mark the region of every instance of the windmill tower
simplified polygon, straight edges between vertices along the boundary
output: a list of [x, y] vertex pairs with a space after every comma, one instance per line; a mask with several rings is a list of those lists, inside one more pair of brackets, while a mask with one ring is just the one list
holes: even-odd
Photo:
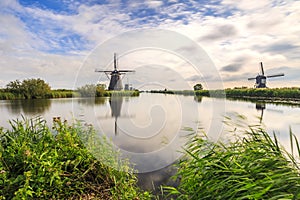
[[260, 62], [261, 74], [258, 74], [256, 77], [252, 78], [248, 78], [248, 80], [256, 80], [255, 87], [258, 88], [264, 88], [268, 87], [266, 85], [266, 79], [269, 78], [284, 76], [284, 74], [282, 73], [271, 75], [267, 75], [267, 76], [265, 75], [262, 62]]
[[[109, 85], [108, 90], [122, 90], [123, 88], [122, 82], [122, 78], [121, 76], [126, 74], [128, 72], [136, 72], [133, 70], [118, 70], [118, 66], [116, 53], [114, 53], [114, 70], [97, 70], [96, 68], [95, 72], [102, 72], [106, 74], [106, 75], [110, 81]], [[109, 77], [110, 75], [110, 79]]]

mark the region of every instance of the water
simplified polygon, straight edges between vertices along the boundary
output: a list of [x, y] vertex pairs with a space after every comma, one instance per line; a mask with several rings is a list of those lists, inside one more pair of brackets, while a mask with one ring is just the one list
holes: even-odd
[[[67, 99], [47, 99], [4, 101], [0, 101], [0, 110], [1, 114], [0, 125], [9, 129], [9, 120], [19, 118], [22, 116], [30, 117], [41, 116], [47, 120], [49, 125], [51, 125], [53, 117], [60, 117], [71, 122], [76, 119], [84, 123], [93, 124], [99, 134], [108, 136], [112, 141], [116, 148], [120, 150], [123, 156], [130, 159], [136, 169], [140, 172], [139, 177], [139, 182], [142, 187], [146, 189], [151, 189], [154, 187], [167, 182], [169, 177], [177, 171], [171, 166], [181, 155], [182, 147], [186, 141], [187, 136], [194, 130], [204, 130], [212, 140], [227, 139], [231, 136], [226, 134], [227, 130], [231, 131], [237, 128], [232, 126], [226, 126], [221, 122], [225, 120], [224, 116], [229, 116], [233, 123], [244, 124], [263, 124], [270, 133], [275, 132], [281, 144], [290, 152], [289, 131], [290, 127], [296, 136], [300, 139], [300, 106], [280, 105], [242, 101], [189, 96], [155, 94], [143, 93], [138, 97], [124, 97], [114, 96], [110, 98], [105, 98], [87, 99], [83, 98]], [[238, 113], [243, 115], [248, 119], [245, 121], [237, 117]]]

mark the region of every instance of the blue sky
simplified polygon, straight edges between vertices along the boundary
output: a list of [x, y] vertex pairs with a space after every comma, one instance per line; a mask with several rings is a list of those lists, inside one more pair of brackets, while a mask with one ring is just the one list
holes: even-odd
[[[69, 88], [86, 83], [101, 82], [107, 82], [105, 78], [94, 72], [94, 68], [107, 64], [91, 57], [98, 57], [95, 53], [103, 42], [127, 32], [143, 29], [159, 29], [171, 31], [186, 36], [199, 45], [207, 54], [214, 64], [211, 68], [215, 68], [225, 87], [245, 86], [252, 87], [253, 83], [246, 78], [254, 76], [258, 73], [259, 62], [263, 61], [266, 73], [270, 74], [284, 72], [286, 77], [270, 79], [268, 87], [300, 86], [300, 1], [264, 0], [256, 1], [242, 0], [238, 1], [232, 0], [148, 0], [144, 1], [110, 0], [101, 1], [97, 0], [1, 0], [0, 5], [0, 68], [2, 72], [0, 76], [0, 87], [4, 87], [10, 80], [40, 77], [47, 81], [53, 88]], [[217, 81], [215, 76], [193, 71], [193, 67], [182, 59], [162, 51], [142, 53], [135, 50], [120, 58], [120, 66], [140, 66], [140, 70], [145, 69], [145, 66], [161, 65], [163, 69], [167, 67], [175, 73], [180, 75], [190, 86], [200, 81], [206, 86], [211, 82]], [[158, 77], [162, 72], [156, 68], [155, 72], [150, 76], [140, 77], [128, 76], [134, 84], [142, 80], [146, 82], [152, 82], [151, 77]], [[171, 85], [176, 88], [180, 88], [183, 83], [170, 79], [172, 83], [161, 83], [161, 85]], [[84, 71], [85, 77], [77, 76]], [[190, 54], [196, 53], [190, 48]], [[143, 43], [137, 39], [136, 43]], [[118, 44], [114, 51], [118, 51]]]

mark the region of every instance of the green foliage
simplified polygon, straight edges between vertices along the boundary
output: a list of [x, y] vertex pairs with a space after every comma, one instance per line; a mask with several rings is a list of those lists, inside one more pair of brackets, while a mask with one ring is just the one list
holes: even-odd
[[23, 90], [24, 90], [22, 83], [18, 80], [14, 80], [16, 81], [12, 81], [6, 85], [6, 90], [14, 94], [23, 94]]
[[50, 98], [69, 98], [76, 97], [80, 96], [80, 94], [72, 90], [60, 89], [56, 90], [51, 90], [51, 92], [47, 94], [47, 96], [45, 97]]
[[13, 97], [11, 96], [8, 98], [17, 99], [22, 98], [29, 99], [44, 98], [50, 93], [51, 89], [49, 85], [44, 80], [37, 78], [39, 79], [26, 79], [21, 82], [19, 80], [11, 81], [11, 82], [7, 84], [5, 91], [13, 95]]
[[108, 97], [113, 95], [126, 96], [137, 96], [139, 95], [139, 91], [138, 90], [128, 91], [109, 91], [105, 90], [105, 86], [102, 84], [94, 85], [96, 84], [88, 84], [78, 88], [77, 91], [80, 95], [82, 97]]
[[195, 91], [199, 90], [203, 90], [203, 88], [202, 84], [199, 83], [193, 86], [194, 90]]
[[[124, 162], [119, 165], [118, 154], [113, 148], [111, 144], [104, 138], [99, 138], [91, 126], [74, 125], [70, 126], [66, 122], [62, 122], [58, 119], [54, 119], [54, 124], [52, 129], [48, 128], [46, 122], [39, 118], [30, 120], [16, 120], [11, 122], [11, 130], [6, 130], [0, 129], [0, 199], [104, 199], [150, 199], [150, 194], [146, 192], [141, 192], [136, 186], [136, 179], [132, 170]], [[114, 168], [110, 166], [119, 166]]]
[[87, 84], [83, 86], [78, 88], [77, 91], [81, 96], [82, 97], [96, 97], [109, 96], [109, 93], [104, 89], [102, 84], [98, 85], [94, 84]]
[[180, 161], [177, 176], [180, 180], [179, 188], [167, 187], [166, 188], [170, 195], [174, 195], [179, 199], [187, 199], [191, 200], [206, 199], [265, 199], [300, 199], [300, 176], [299, 166], [294, 157], [281, 148], [277, 141], [275, 134], [273, 140], [261, 127], [250, 127], [250, 130], [232, 142], [226, 143], [218, 142], [216, 143], [210, 142], [206, 136], [194, 135], [187, 144], [186, 149], [186, 156]]
[[228, 97], [239, 97], [248, 98], [246, 97], [253, 98], [257, 98], [266, 99], [270, 98], [274, 99], [275, 98], [294, 99], [300, 99], [300, 92], [299, 88], [253, 88], [249, 89], [245, 88], [241, 88], [239, 89], [227, 89], [225, 90], [227, 98]]
[[37, 78], [39, 79], [27, 79], [23, 80], [22, 85], [23, 90], [25, 98], [27, 99], [44, 98], [45, 98], [48, 93], [50, 93], [51, 89], [49, 85], [44, 80]]

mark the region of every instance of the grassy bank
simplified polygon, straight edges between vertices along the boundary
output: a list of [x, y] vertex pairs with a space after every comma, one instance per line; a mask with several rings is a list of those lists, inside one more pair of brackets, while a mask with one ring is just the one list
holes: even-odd
[[[58, 89], [56, 90], [52, 90], [44, 95], [43, 97], [34, 97], [37, 98], [48, 98], [46, 99], [53, 98], [66, 98], [79, 97], [80, 95], [77, 91], [62, 89]], [[15, 93], [4, 90], [0, 90], [0, 100], [10, 100], [25, 99], [29, 99], [24, 94], [20, 93]]]
[[[185, 199], [192, 200], [205, 199], [209, 200], [214, 199], [276, 199], [300, 199], [300, 166], [293, 156], [285, 151], [277, 142], [276, 137], [272, 139], [261, 127], [249, 127], [251, 128], [242, 135], [238, 135], [232, 142], [224, 143], [220, 142], [216, 143], [209, 142], [205, 135], [193, 135], [187, 144], [184, 158], [179, 163], [176, 177], [181, 181], [177, 188], [167, 187], [165, 188], [174, 199]], [[300, 152], [298, 141], [291, 139], [291, 144], [298, 146], [298, 157]], [[291, 134], [291, 138], [295, 137]]]
[[[130, 91], [110, 91], [106, 90], [100, 91], [85, 92], [77, 90], [76, 90], [56, 89], [58, 90], [52, 90], [48, 93], [43, 98], [49, 99], [54, 98], [64, 98], [83, 97], [109, 97], [113, 95], [122, 96], [139, 96], [139, 92], [138, 90]], [[27, 99], [24, 95], [20, 94], [16, 94], [11, 92], [3, 91], [5, 90], [0, 90], [0, 100], [12, 100], [23, 99]]]
[[52, 128], [48, 127], [44, 121], [40, 119], [35, 119], [31, 120], [11, 121], [11, 130], [6, 130], [0, 129], [0, 199], [150, 199], [149, 193], [140, 191], [136, 185], [137, 180], [132, 170], [128, 166], [126, 162], [120, 163], [118, 160], [118, 154], [104, 138], [98, 138], [91, 126], [71, 125], [56, 119]]
[[247, 97], [251, 98], [270, 99], [295, 99], [300, 100], [300, 89], [298, 88], [274, 88], [254, 89], [250, 89], [243, 88], [239, 89], [226, 89], [225, 92], [227, 97], [243, 98], [247, 98]]
[[208, 96], [206, 97], [219, 97], [240, 98], [248, 99], [265, 100], [300, 100], [300, 88], [238, 88], [232, 89], [228, 88], [230, 89], [220, 90], [195, 90], [197, 91], [189, 90], [184, 90], [180, 91], [174, 90], [165, 90], [151, 91], [149, 92], [153, 93], [176, 94], [185, 95]]

